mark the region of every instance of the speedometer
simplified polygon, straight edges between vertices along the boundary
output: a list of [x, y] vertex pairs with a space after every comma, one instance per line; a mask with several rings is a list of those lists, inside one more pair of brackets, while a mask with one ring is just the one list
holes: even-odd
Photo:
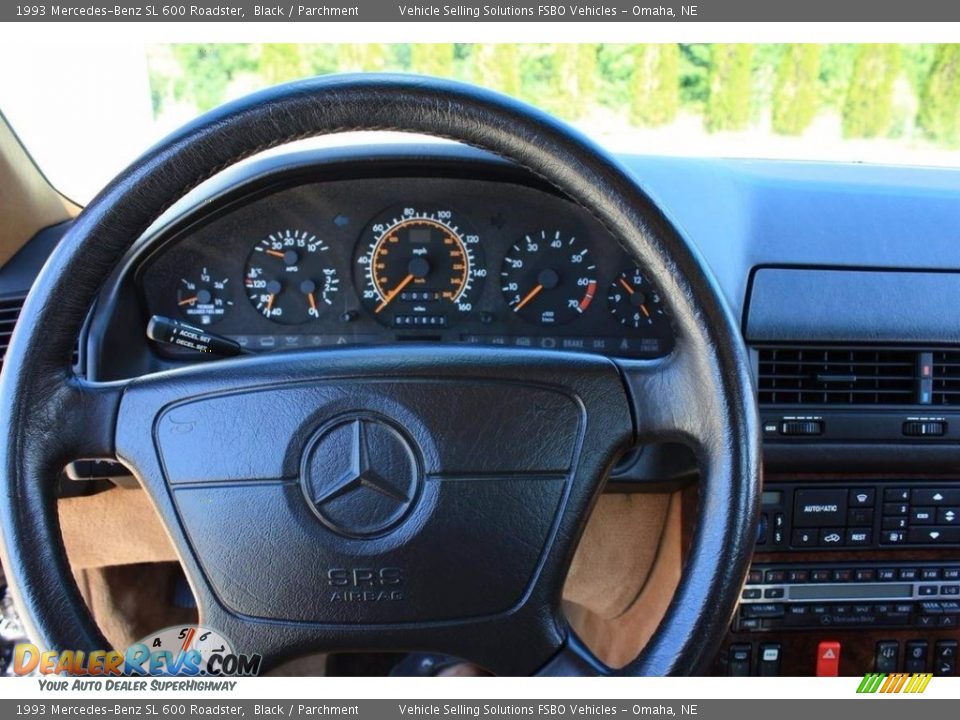
[[364, 306], [380, 323], [397, 328], [444, 328], [471, 311], [479, 284], [486, 273], [482, 263], [479, 236], [470, 231], [465, 220], [455, 218], [453, 212], [447, 209], [426, 210], [405, 207], [387, 210], [372, 221], [366, 230], [355, 257], [355, 280]]

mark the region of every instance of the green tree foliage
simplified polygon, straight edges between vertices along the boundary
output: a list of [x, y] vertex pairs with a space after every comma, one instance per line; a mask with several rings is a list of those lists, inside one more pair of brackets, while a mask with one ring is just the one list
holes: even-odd
[[858, 46], [850, 44], [826, 44], [821, 46], [819, 80], [821, 107], [840, 110], [844, 103], [852, 74]]
[[389, 59], [389, 54], [386, 46], [379, 44], [344, 44], [338, 46], [338, 70], [345, 72], [372, 72], [381, 71], [387, 68]]
[[786, 135], [801, 135], [811, 123], [817, 112], [819, 104], [819, 86], [820, 46], [812, 44], [790, 44], [785, 49], [777, 71], [772, 104], [772, 127], [775, 132]]
[[470, 78], [477, 84], [514, 96], [519, 96], [521, 87], [520, 62], [520, 55], [518, 46], [511, 44], [498, 44], [492, 45], [487, 44], [474, 46], [470, 57], [471, 65]]
[[680, 44], [680, 89], [681, 105], [702, 112], [706, 105], [710, 94], [711, 44]]
[[597, 44], [559, 44], [554, 46], [540, 46], [540, 56], [543, 61], [541, 65], [547, 82], [549, 97], [544, 104], [547, 108], [565, 118], [576, 119], [588, 114], [594, 103], [597, 87], [596, 77], [598, 64]]
[[865, 44], [858, 48], [843, 108], [843, 136], [850, 138], [871, 138], [885, 135], [890, 128], [893, 117], [893, 103], [894, 85], [900, 70], [900, 50], [897, 45], [881, 44]]
[[906, 44], [900, 46], [900, 52], [902, 69], [910, 84], [911, 89], [917, 97], [921, 97], [929, 74], [933, 65], [937, 52], [941, 45], [931, 44]]
[[842, 117], [844, 134], [850, 137], [901, 136], [908, 139], [920, 133], [930, 141], [943, 145], [960, 145], [960, 83], [957, 45], [759, 45], [663, 44], [390, 44], [191, 44], [149, 46], [148, 67], [154, 112], [161, 116], [170, 104], [178, 114], [187, 109], [204, 111], [250, 89], [309, 75], [337, 72], [398, 70], [461, 78], [519, 97], [567, 118], [584, 120], [616, 115], [636, 125], [654, 126], [671, 122], [680, 112], [701, 115], [707, 131], [744, 130], [768, 114], [774, 132], [800, 135], [819, 111]]
[[255, 72], [258, 66], [252, 46], [237, 44], [184, 44], [172, 46], [174, 56], [183, 71], [173, 81], [173, 95], [178, 100], [187, 100], [193, 103], [199, 111], [205, 111], [222, 103], [226, 98], [227, 88], [234, 79], [246, 72]]
[[670, 123], [675, 119], [679, 106], [679, 82], [680, 50], [676, 44], [640, 44], [633, 46], [633, 69], [630, 86], [631, 90], [629, 117], [631, 124], [645, 126], [657, 126]]
[[588, 114], [595, 102], [598, 89], [598, 69], [599, 63], [598, 52], [599, 46], [594, 43], [581, 43], [576, 45], [576, 66], [575, 73], [578, 103], [577, 115], [580, 116]]
[[433, 44], [415, 44], [410, 47], [410, 69], [418, 73], [440, 77], [449, 77], [453, 75], [455, 48], [454, 44], [446, 44], [437, 43]]
[[917, 120], [919, 125], [928, 137], [952, 146], [960, 145], [960, 44], [943, 44], [936, 48], [934, 59], [922, 91], [920, 107]]
[[339, 46], [335, 45], [326, 44], [324, 45], [309, 45], [301, 46], [301, 50], [303, 54], [307, 75], [322, 75], [337, 72], [339, 68]]
[[756, 121], [769, 111], [772, 106], [777, 74], [782, 59], [789, 44], [754, 44], [751, 57], [750, 100], [750, 122]]
[[631, 89], [630, 84], [633, 68], [632, 46], [625, 44], [600, 44], [597, 49], [597, 100], [600, 105], [615, 109], [621, 109], [629, 106]]
[[276, 84], [300, 78], [310, 74], [308, 61], [303, 52], [301, 44], [264, 44], [261, 48], [259, 63], [259, 75], [269, 84]]
[[711, 65], [709, 79], [709, 93], [706, 106], [705, 125], [709, 131], [742, 130], [747, 127], [750, 117], [751, 67], [753, 46], [748, 44], [714, 44], [711, 49]]

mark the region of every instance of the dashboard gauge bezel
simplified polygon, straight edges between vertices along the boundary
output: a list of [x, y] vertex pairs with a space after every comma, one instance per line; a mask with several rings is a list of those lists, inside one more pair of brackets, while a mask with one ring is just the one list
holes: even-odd
[[[177, 291], [176, 298], [179, 315], [186, 321], [202, 327], [206, 327], [214, 325], [221, 321], [234, 305], [229, 277], [225, 277], [221, 280], [214, 280], [215, 274], [205, 265], [200, 268], [198, 280], [193, 281], [189, 279], [193, 273], [185, 272], [181, 278]], [[203, 306], [212, 305], [216, 306], [218, 300], [222, 301], [222, 311], [218, 314], [199, 312], [190, 313], [189, 310]], [[203, 291], [196, 289], [205, 284], [212, 286], [211, 295], [211, 302], [202, 302], [200, 295]], [[189, 303], [190, 297], [183, 297], [184, 292], [193, 292], [194, 304]], [[215, 293], [220, 293], [219, 299]], [[216, 277], [222, 276], [217, 272]]]
[[[399, 317], [422, 322], [423, 327], [454, 325], [461, 316], [473, 311], [472, 296], [480, 290], [486, 273], [481, 235], [471, 231], [469, 220], [450, 207], [422, 209], [410, 203], [393, 205], [382, 210], [367, 223], [358, 241], [353, 260], [354, 287], [366, 312], [389, 328], [403, 327]], [[447, 262], [447, 258], [438, 258], [434, 248], [423, 247], [423, 253], [403, 251], [405, 260], [409, 255], [417, 255], [423, 263], [426, 275], [419, 277], [407, 267], [418, 260], [412, 257], [395, 273], [396, 277], [385, 275], [386, 264], [393, 260], [385, 256], [413, 241], [410, 236], [416, 228], [443, 234], [442, 242], [453, 246], [449, 251], [451, 257], [460, 257], [464, 267], [457, 269], [455, 259], [449, 269], [437, 266]], [[444, 276], [459, 271], [462, 277], [450, 277], [448, 285], [455, 284], [456, 290], [448, 296], [442, 289]], [[396, 244], [396, 248], [388, 248], [387, 243]], [[422, 239], [421, 244], [434, 241]], [[404, 237], [397, 236], [402, 229]], [[454, 312], [446, 313], [452, 307]], [[405, 297], [409, 293], [413, 299]]]
[[[641, 268], [633, 267], [622, 271], [608, 287], [607, 298], [608, 311], [619, 320], [621, 324], [630, 329], [639, 331], [645, 328], [655, 329], [660, 325], [664, 324], [669, 328], [669, 315], [666, 310], [662, 296], [657, 288], [651, 284], [648, 278]], [[622, 299], [633, 300], [633, 292], [644, 292], [646, 301], [636, 306], [641, 310], [633, 314], [633, 321], [626, 313], [620, 314], [617, 307]], [[643, 289], [638, 290], [636, 283], [630, 281], [630, 275], [641, 277]], [[630, 294], [624, 298], [618, 294], [622, 291]], [[618, 300], [613, 299], [615, 291], [618, 295]], [[646, 318], [646, 322], [640, 319], [641, 315]]]
[[[322, 235], [328, 243], [346, 248], [347, 261], [336, 265], [341, 281], [339, 299], [322, 321], [282, 327], [260, 316], [249, 302], [236, 302], [231, 321], [217, 330], [237, 339], [236, 323], [249, 323], [251, 349], [261, 349], [254, 343], [271, 341], [263, 350], [333, 344], [375, 344], [410, 341], [471, 343], [595, 352], [621, 357], [652, 359], [669, 355], [674, 343], [661, 343], [652, 352], [636, 334], [629, 338], [596, 296], [582, 320], [544, 330], [519, 319], [504, 303], [499, 283], [488, 277], [471, 294], [472, 310], [450, 328], [388, 329], [365, 313], [353, 285], [353, 254], [369, 218], [404, 199], [418, 208], [451, 207], [457, 216], [466, 216], [482, 239], [484, 262], [489, 274], [498, 273], [507, 247], [532, 226], [564, 226], [572, 234], [593, 239], [599, 250], [618, 258], [623, 252], [611, 236], [576, 205], [521, 169], [476, 151], [454, 147], [411, 152], [410, 148], [382, 147], [357, 160], [355, 149], [313, 150], [267, 158], [250, 167], [229, 171], [197, 199], [188, 198], [136, 244], [128, 261], [105, 292], [104, 311], [93, 318], [89, 356], [94, 365], [102, 365], [107, 376], [117, 375], [127, 363], [105, 358], [98, 347], [129, 342], [133, 335], [142, 335], [144, 319], [167, 310], [157, 302], [156, 280], [164, 275], [163, 264], [180, 248], [193, 248], [204, 263], [232, 252], [244, 263], [252, 235], [278, 223], [267, 219], [266, 208], [283, 208], [283, 225], [302, 226]], [[136, 367], [157, 369], [208, 359], [144, 343]], [[322, 196], [339, 187], [341, 203], [335, 212]], [[242, 232], [246, 239], [243, 251], [231, 250], [230, 234]], [[296, 200], [313, 187], [321, 191], [309, 204]], [[114, 311], [112, 327], [102, 326], [100, 318]], [[601, 274], [598, 278], [598, 295], [609, 279]], [[327, 225], [317, 228], [317, 218]]]
[[[592, 305], [598, 288], [597, 267], [590, 256], [593, 247], [588, 238], [582, 238], [558, 228], [549, 233], [542, 228], [525, 234], [507, 250], [500, 268], [501, 286], [504, 300], [509, 308], [526, 322], [544, 327], [554, 327], [577, 321]], [[525, 265], [525, 257], [538, 263], [528, 270]]]
[[[339, 291], [340, 280], [338, 270], [324, 260], [324, 253], [329, 252], [330, 247], [322, 237], [308, 230], [286, 228], [272, 232], [256, 241], [251, 248], [243, 267], [243, 281], [246, 295], [253, 307], [269, 321], [285, 326], [294, 326], [319, 320], [321, 316], [321, 302], [328, 307], [333, 305], [334, 297]], [[278, 260], [283, 262], [283, 273], [271, 268], [266, 261], [255, 266], [252, 261], [262, 255], [276, 255]], [[293, 282], [299, 281], [298, 285], [285, 286], [278, 278], [286, 277], [287, 273], [297, 276]], [[301, 276], [302, 266], [308, 257], [318, 272], [307, 271], [306, 276]], [[262, 289], [256, 285], [262, 273], [269, 273], [270, 280], [263, 279], [263, 292], [250, 294], [251, 290]], [[288, 321], [286, 309], [292, 312], [301, 310], [305, 315]], [[295, 263], [286, 255], [290, 253], [296, 254]], [[276, 284], [275, 292], [270, 292], [272, 284]], [[304, 287], [305, 282], [312, 287]]]

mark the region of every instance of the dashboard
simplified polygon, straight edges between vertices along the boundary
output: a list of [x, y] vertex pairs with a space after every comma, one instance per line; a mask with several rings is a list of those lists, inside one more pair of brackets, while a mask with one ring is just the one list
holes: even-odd
[[[136, 285], [147, 315], [171, 317], [231, 338], [250, 351], [413, 341], [562, 349], [650, 359], [670, 353], [674, 343], [667, 301], [599, 223], [579, 207], [547, 191], [514, 182], [409, 175], [393, 177], [342, 179], [266, 186], [160, 241], [136, 269]], [[157, 347], [167, 357], [186, 356], [176, 347]]]
[[[622, 160], [668, 217], [701, 253], [741, 327], [754, 363], [763, 436], [765, 486], [753, 568], [713, 671], [722, 675], [787, 675], [925, 672], [955, 676], [960, 628], [960, 346], [956, 302], [960, 289], [960, 171], [739, 160], [624, 156]], [[147, 232], [103, 291], [82, 340], [80, 361], [91, 380], [126, 378], [211, 358], [146, 340], [145, 327], [151, 314], [175, 318], [232, 338], [252, 352], [335, 345], [413, 342], [470, 343], [594, 352], [644, 359], [667, 354], [674, 348], [669, 302], [592, 216], [520, 170], [476, 150], [433, 145], [287, 152], [227, 171], [187, 197]], [[697, 472], [674, 447], [644, 449], [633, 475], [613, 475], [620, 492], [664, 491], [664, 476], [690, 484]], [[43, 233], [0, 271], [0, 300], [21, 295], [60, 236]]]

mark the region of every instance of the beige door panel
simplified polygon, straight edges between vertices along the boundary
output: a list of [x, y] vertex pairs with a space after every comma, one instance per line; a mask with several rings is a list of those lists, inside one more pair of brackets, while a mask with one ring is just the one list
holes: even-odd
[[0, 115], [0, 192], [0, 267], [4, 264], [40, 230], [62, 222], [76, 216], [81, 209], [55, 191], [33, 162], [5, 120]]

